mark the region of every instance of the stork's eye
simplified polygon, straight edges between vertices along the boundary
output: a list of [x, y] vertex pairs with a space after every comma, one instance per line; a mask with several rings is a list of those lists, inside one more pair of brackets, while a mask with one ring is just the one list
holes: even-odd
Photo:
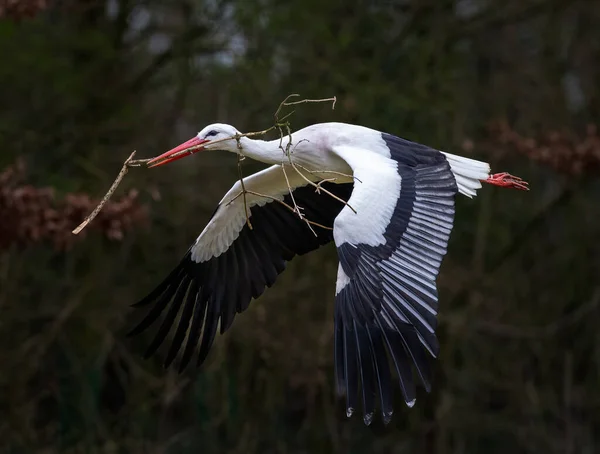
[[208, 132], [205, 136], [205, 138], [207, 138], [212, 136], [216, 136], [218, 133], [218, 131], [214, 130], [212, 130]]

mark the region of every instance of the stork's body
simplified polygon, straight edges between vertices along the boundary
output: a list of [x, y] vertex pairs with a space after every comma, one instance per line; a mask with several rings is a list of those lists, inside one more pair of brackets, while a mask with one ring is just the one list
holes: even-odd
[[[505, 174], [490, 176], [489, 164], [446, 153], [385, 133], [359, 126], [340, 123], [310, 125], [281, 140], [265, 141], [236, 136], [239, 132], [229, 125], [216, 124], [206, 127], [193, 139], [153, 160], [158, 165], [180, 157], [183, 150], [220, 149], [236, 152], [273, 166], [244, 179], [245, 199], [241, 196], [242, 184], [238, 181], [221, 201], [211, 220], [175, 270], [138, 305], [154, 304], [145, 318], [131, 333], [138, 333], [150, 326], [166, 307], [170, 307], [146, 355], [154, 354], [181, 313], [165, 363], [170, 365], [185, 342], [180, 369], [185, 368], [199, 343], [198, 366], [205, 360], [219, 325], [221, 333], [228, 329], [237, 313], [242, 312], [271, 285], [293, 257], [313, 250], [333, 240], [340, 260], [335, 295], [335, 359], [337, 392], [346, 395], [348, 416], [357, 408], [359, 388], [365, 422], [370, 424], [376, 406], [380, 408], [384, 421], [388, 422], [392, 414], [392, 386], [388, 357], [392, 360], [405, 402], [412, 407], [416, 396], [411, 364], [426, 389], [430, 390], [430, 374], [425, 350], [435, 357], [439, 351], [435, 334], [438, 300], [435, 282], [453, 224], [455, 194], [461, 193], [472, 198], [483, 182], [526, 189], [524, 182]], [[309, 183], [331, 178], [317, 190]], [[301, 207], [304, 219], [288, 208], [294, 205]], [[283, 150], [288, 144], [294, 169]]]

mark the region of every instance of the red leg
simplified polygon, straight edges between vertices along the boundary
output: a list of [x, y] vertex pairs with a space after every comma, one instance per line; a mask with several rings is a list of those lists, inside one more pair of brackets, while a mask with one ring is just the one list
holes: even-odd
[[487, 180], [481, 180], [482, 182], [501, 187], [508, 187], [517, 189], [522, 190], [529, 190], [528, 183], [524, 181], [520, 178], [512, 175], [506, 172], [502, 172], [504, 173], [493, 174], [489, 176]]

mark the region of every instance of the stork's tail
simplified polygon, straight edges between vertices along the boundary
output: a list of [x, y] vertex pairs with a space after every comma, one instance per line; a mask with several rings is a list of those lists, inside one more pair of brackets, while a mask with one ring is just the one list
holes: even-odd
[[490, 175], [490, 167], [488, 163], [444, 152], [442, 152], [446, 157], [452, 171], [455, 177], [459, 192], [464, 195], [471, 198], [476, 195], [476, 191], [482, 187], [481, 180], [487, 180]]
[[523, 190], [529, 190], [528, 183], [517, 177], [505, 172], [497, 174], [490, 175], [490, 167], [488, 163], [444, 152], [442, 152], [446, 157], [452, 171], [455, 177], [459, 192], [460, 193], [470, 198], [476, 195], [476, 191], [482, 187], [482, 182], [502, 187], [510, 187]]

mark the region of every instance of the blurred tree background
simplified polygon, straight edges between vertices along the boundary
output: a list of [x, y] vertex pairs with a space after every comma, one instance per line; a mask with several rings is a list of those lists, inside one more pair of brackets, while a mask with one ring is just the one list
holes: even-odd
[[[1, 0], [0, 7], [0, 294], [0, 446], [1, 452], [180, 453], [591, 453], [600, 451], [600, 349], [596, 321], [600, 313], [600, 139], [594, 125], [600, 122], [600, 3], [589, 0], [242, 0]], [[391, 425], [365, 427], [360, 416], [347, 420], [333, 390], [333, 297], [337, 264], [333, 246], [294, 260], [272, 289], [252, 305], [215, 344], [205, 368], [181, 374], [161, 368], [161, 355], [146, 361], [141, 356], [150, 337], [130, 340], [123, 335], [141, 315], [129, 308], [170, 271], [207, 222], [217, 202], [236, 179], [235, 155], [208, 153], [160, 170], [132, 171], [105, 212], [78, 238], [69, 234], [106, 190], [126, 157], [136, 148], [139, 157], [152, 157], [192, 136], [207, 123], [228, 122], [245, 131], [269, 127], [275, 107], [290, 92], [313, 98], [337, 95], [337, 106], [309, 105], [299, 107], [292, 121], [296, 129], [312, 123], [334, 121], [358, 123], [452, 152], [488, 161], [496, 172], [507, 170], [531, 182], [531, 193], [483, 188], [475, 200], [460, 197], [450, 248], [440, 274], [440, 357], [435, 363], [435, 384], [430, 395], [421, 390], [412, 410], [398, 402]], [[262, 167], [245, 162], [246, 173]]]

